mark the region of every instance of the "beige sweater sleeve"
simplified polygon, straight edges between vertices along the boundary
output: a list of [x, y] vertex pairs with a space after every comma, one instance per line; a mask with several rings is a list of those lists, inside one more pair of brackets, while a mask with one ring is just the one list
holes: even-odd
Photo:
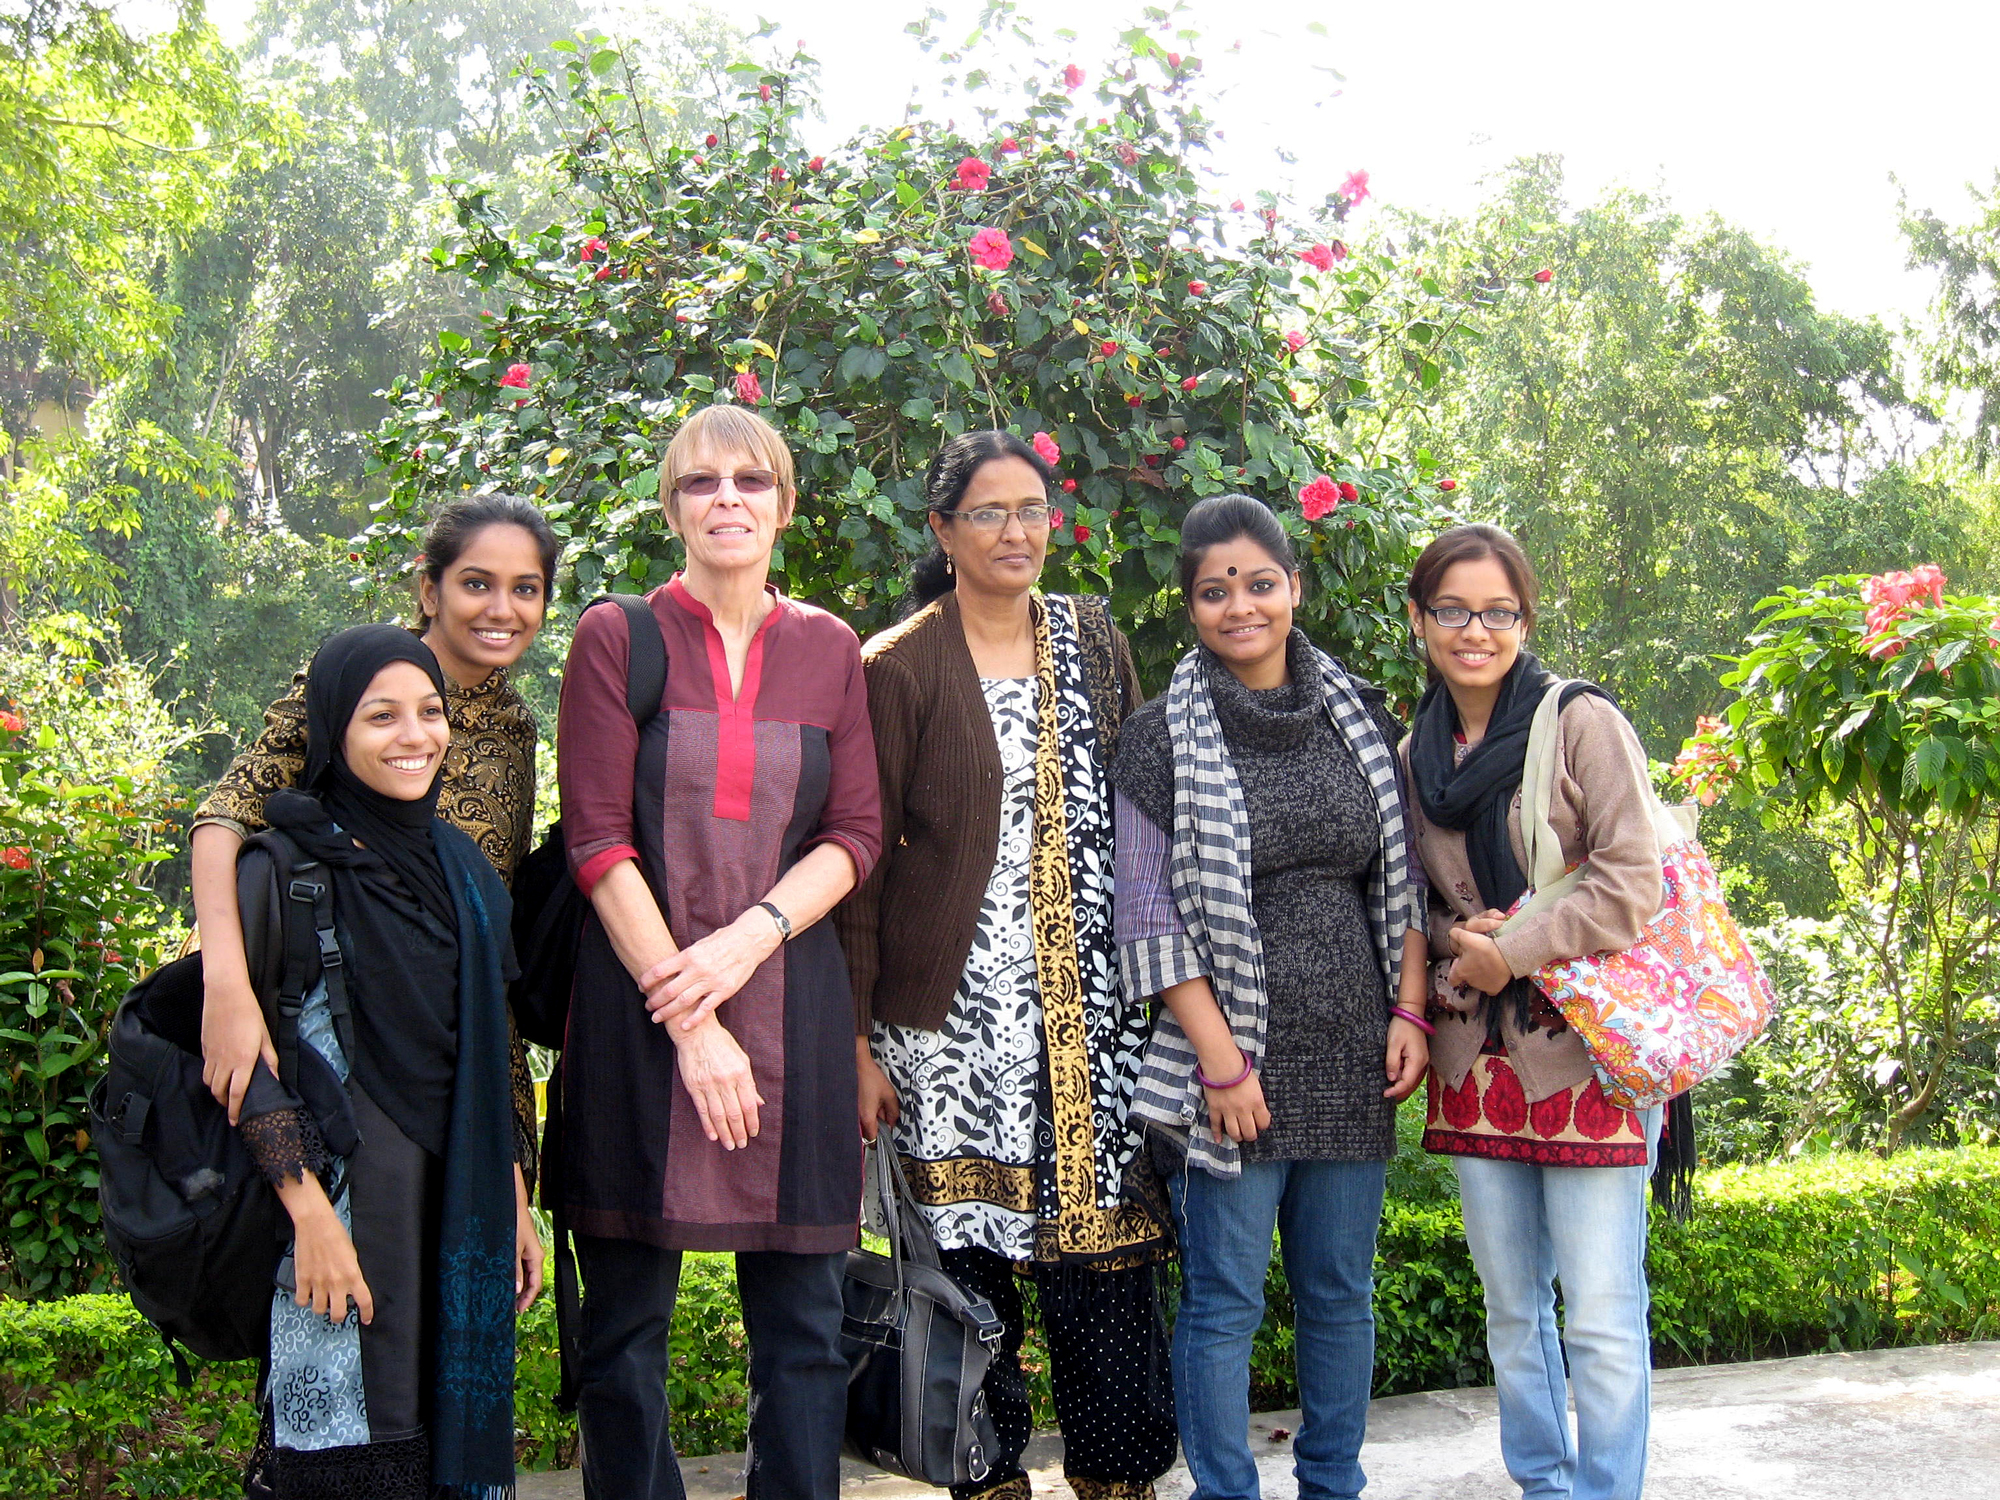
[[1612, 703], [1594, 694], [1575, 699], [1560, 714], [1558, 767], [1549, 819], [1561, 842], [1567, 867], [1588, 862], [1583, 878], [1571, 895], [1495, 939], [1514, 976], [1527, 976], [1552, 961], [1628, 948], [1659, 909], [1664, 894], [1653, 814], [1653, 793], [1644, 776], [1645, 754], [1635, 732]]

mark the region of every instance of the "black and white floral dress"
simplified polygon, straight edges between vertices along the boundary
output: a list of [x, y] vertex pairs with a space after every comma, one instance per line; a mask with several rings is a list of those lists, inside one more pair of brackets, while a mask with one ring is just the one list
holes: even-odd
[[[1052, 1142], [1040, 1103], [1043, 1026], [1031, 916], [1030, 865], [1034, 813], [1038, 683], [1035, 679], [982, 678], [981, 685], [998, 744], [1003, 773], [999, 842], [964, 971], [941, 1029], [877, 1024], [874, 1039], [875, 1054], [902, 1094], [903, 1110], [893, 1136], [900, 1153], [924, 1162], [981, 1160], [1031, 1173]], [[939, 1248], [984, 1248], [1016, 1262], [1033, 1259], [1038, 1210], [981, 1198], [923, 1208]]]

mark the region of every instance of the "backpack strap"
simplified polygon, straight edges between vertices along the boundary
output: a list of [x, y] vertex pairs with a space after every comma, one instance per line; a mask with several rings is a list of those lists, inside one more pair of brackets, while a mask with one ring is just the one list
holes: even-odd
[[352, 1050], [351, 1015], [344, 980], [344, 960], [334, 925], [331, 880], [321, 862], [306, 858], [295, 843], [278, 830], [268, 830], [265, 835], [273, 849], [281, 901], [281, 928], [284, 935], [283, 967], [276, 1002], [277, 1027], [273, 1040], [280, 1061], [280, 1082], [296, 1093], [298, 1074], [299, 1023], [305, 1000], [316, 984], [324, 978], [328, 1003], [342, 1047]]
[[628, 710], [636, 725], [643, 730], [657, 714], [665, 691], [668, 661], [663, 632], [649, 602], [641, 595], [611, 593], [594, 600], [585, 610], [609, 602], [623, 608], [628, 620], [629, 646], [627, 692]]

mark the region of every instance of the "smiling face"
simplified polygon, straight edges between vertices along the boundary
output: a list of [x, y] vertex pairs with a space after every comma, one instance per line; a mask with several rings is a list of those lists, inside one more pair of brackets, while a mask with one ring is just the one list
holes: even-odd
[[1301, 594], [1299, 577], [1248, 535], [1210, 545], [1195, 571], [1187, 605], [1201, 642], [1250, 687], [1280, 687], [1285, 679], [1287, 642]]
[[972, 511], [995, 508], [1017, 513], [1023, 505], [1048, 505], [1048, 495], [1041, 475], [1027, 461], [1011, 455], [990, 459], [976, 470], [950, 518], [932, 512], [929, 524], [952, 563], [961, 594], [973, 593], [1005, 597], [1017, 596], [1035, 587], [1049, 547], [1050, 527], [1046, 519], [1032, 527], [1013, 515], [997, 530], [983, 530], [968, 517]]
[[[1497, 689], [1519, 656], [1528, 633], [1524, 623], [1505, 630], [1490, 629], [1478, 618], [1457, 629], [1441, 626], [1412, 600], [1408, 606], [1412, 626], [1424, 644], [1432, 665], [1452, 689], [1481, 691]], [[1473, 611], [1500, 609], [1523, 612], [1525, 603], [1502, 561], [1490, 555], [1456, 562], [1441, 574], [1429, 608], [1456, 606]]]
[[364, 691], [347, 728], [343, 748], [347, 766], [368, 788], [393, 799], [415, 801], [427, 795], [441, 768], [450, 737], [444, 702], [428, 674], [410, 661], [393, 662], [377, 673]]
[[424, 636], [450, 680], [467, 687], [482, 683], [495, 669], [510, 666], [529, 648], [544, 619], [547, 589], [540, 550], [533, 535], [520, 525], [496, 523], [476, 531], [436, 582], [425, 576], [420, 589], [421, 606], [429, 620]]
[[[777, 537], [792, 516], [792, 497], [779, 484], [765, 461], [741, 449], [696, 451], [676, 477], [677, 488], [667, 497], [666, 514], [669, 525], [684, 542], [690, 571], [728, 574], [750, 569], [760, 576], [768, 572]], [[697, 495], [687, 489], [688, 482], [706, 476], [722, 480], [710, 495]], [[739, 489], [735, 479], [742, 474], [753, 487], [759, 479], [775, 481], [764, 488]]]

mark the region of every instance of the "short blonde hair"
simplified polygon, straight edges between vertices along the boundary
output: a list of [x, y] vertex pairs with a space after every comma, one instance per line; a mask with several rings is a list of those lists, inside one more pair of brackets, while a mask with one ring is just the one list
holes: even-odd
[[797, 498], [794, 460], [782, 436], [768, 421], [749, 409], [735, 404], [713, 404], [700, 409], [682, 424], [665, 449], [660, 472], [660, 498], [669, 516], [673, 516], [678, 480], [695, 468], [699, 459], [745, 454], [775, 475], [785, 517], [789, 517]]

